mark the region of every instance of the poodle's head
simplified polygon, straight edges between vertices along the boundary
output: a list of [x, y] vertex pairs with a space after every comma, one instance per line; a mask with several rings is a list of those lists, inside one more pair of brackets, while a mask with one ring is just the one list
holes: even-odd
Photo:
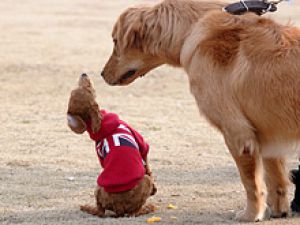
[[92, 82], [86, 74], [82, 74], [79, 80], [77, 89], [72, 90], [68, 105], [67, 117], [68, 121], [68, 126], [76, 133], [80, 134], [86, 131], [87, 124], [86, 123], [87, 121], [91, 121], [91, 128], [94, 133], [98, 132], [100, 128], [101, 122], [101, 116], [98, 105], [96, 101], [96, 95], [93, 86]]

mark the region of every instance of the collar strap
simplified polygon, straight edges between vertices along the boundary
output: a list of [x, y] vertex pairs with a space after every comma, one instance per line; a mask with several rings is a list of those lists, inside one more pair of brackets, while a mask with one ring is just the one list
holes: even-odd
[[261, 15], [267, 12], [273, 12], [277, 11], [277, 8], [275, 4], [273, 3], [269, 3], [265, 1], [247, 1], [241, 0], [240, 2], [231, 4], [223, 8], [223, 11], [227, 12], [234, 15], [241, 15], [247, 12], [252, 12], [260, 16]]

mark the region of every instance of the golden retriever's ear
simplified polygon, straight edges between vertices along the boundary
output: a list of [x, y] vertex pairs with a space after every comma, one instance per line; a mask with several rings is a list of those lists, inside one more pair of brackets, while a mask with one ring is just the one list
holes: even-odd
[[76, 115], [72, 115], [68, 113], [67, 115], [68, 125], [71, 129], [74, 132], [78, 134], [81, 134], [86, 131], [86, 124], [80, 116]]
[[93, 133], [97, 133], [99, 130], [101, 126], [101, 121], [102, 117], [99, 111], [99, 108], [97, 104], [94, 104], [90, 109], [89, 116], [90, 114], [91, 122], [91, 128], [93, 132]]
[[122, 44], [123, 42], [125, 46], [123, 46], [124, 49], [128, 47], [135, 47], [139, 48], [141, 45], [141, 40], [143, 39], [144, 33], [144, 26], [142, 22], [140, 17], [136, 17], [138, 18], [133, 18], [133, 21], [131, 21], [131, 24], [129, 24], [124, 36], [123, 35], [123, 39]]

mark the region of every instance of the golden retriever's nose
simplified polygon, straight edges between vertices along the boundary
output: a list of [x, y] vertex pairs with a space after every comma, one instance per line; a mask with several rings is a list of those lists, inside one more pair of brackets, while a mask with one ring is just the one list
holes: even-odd
[[104, 71], [102, 71], [101, 74], [102, 77], [104, 77]]

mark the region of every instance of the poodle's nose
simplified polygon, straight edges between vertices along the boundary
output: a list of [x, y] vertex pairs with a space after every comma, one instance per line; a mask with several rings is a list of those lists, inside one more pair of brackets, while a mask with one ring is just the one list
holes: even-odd
[[101, 74], [102, 78], [104, 75], [104, 71], [102, 71]]
[[83, 78], [83, 77], [87, 77], [87, 75], [88, 74], [84, 73], [80, 76]]

